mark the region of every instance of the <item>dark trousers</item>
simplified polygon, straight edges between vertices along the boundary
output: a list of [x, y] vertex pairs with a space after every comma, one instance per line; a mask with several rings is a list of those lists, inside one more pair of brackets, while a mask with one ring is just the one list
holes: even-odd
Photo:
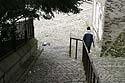
[[90, 53], [91, 45], [91, 43], [89, 43], [85, 42], [88, 52], [89, 53]]
[[88, 52], [89, 54], [90, 52], [90, 50], [91, 46], [87, 46]]

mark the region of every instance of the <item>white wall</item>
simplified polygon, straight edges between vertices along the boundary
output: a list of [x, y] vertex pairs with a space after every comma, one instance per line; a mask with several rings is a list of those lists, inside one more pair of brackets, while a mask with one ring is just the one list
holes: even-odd
[[103, 24], [104, 20], [103, 22], [104, 14], [104, 8], [103, 4], [95, 0], [94, 1], [93, 7], [94, 5], [93, 10], [93, 26], [96, 32], [98, 39], [101, 40], [102, 38], [103, 30], [103, 26], [104, 22]]

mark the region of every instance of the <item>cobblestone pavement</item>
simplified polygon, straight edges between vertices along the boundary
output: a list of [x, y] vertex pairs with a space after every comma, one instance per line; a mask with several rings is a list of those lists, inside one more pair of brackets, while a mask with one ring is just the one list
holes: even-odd
[[[61, 14], [55, 14], [55, 18], [54, 18], [51, 20], [45, 20], [43, 19], [39, 21], [34, 21], [35, 27], [35, 35], [39, 43], [39, 47], [40, 45], [41, 47], [43, 42], [47, 42], [49, 45], [43, 47], [44, 49], [44, 50], [40, 56], [36, 63], [33, 67], [29, 72], [24, 82], [22, 83], [86, 83], [85, 80], [84, 67], [83, 69], [82, 63], [80, 59], [76, 60], [75, 61], [74, 57], [70, 58], [68, 55], [69, 51], [69, 40], [70, 36], [74, 36], [78, 38], [82, 38], [84, 30], [85, 27], [87, 26], [86, 21], [89, 23], [90, 18], [92, 18], [92, 4], [84, 3], [83, 3], [81, 7], [82, 7], [83, 11], [80, 12], [82, 13], [76, 14], [70, 14], [70, 15], [59, 13]], [[74, 49], [75, 48], [71, 49], [74, 50]], [[80, 53], [79, 56], [80, 58]], [[73, 45], [72, 47], [74, 47]]]
[[63, 47], [53, 47], [53, 48], [48, 46], [44, 48], [44, 51], [41, 55], [36, 63], [33, 67], [29, 72], [28, 76], [27, 77], [26, 83], [85, 83], [85, 80], [84, 69], [82, 65], [82, 62], [79, 60], [74, 60], [73, 58], [69, 58], [67, 48]]

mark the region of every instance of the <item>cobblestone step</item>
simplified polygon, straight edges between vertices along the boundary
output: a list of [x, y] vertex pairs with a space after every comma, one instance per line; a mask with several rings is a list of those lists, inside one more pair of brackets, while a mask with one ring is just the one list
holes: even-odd
[[58, 46], [57, 48], [59, 49], [51, 49], [54, 47], [49, 47], [49, 46], [44, 48], [44, 51], [39, 58], [36, 63], [33, 67], [29, 72], [26, 79], [23, 83], [85, 83], [85, 78], [86, 80], [85, 76], [84, 67], [83, 69], [82, 62], [79, 60], [75, 60], [69, 57], [68, 54], [65, 54], [63, 53], [65, 49], [65, 53], [67, 53], [66, 48], [61, 47], [61, 48], [60, 50]]

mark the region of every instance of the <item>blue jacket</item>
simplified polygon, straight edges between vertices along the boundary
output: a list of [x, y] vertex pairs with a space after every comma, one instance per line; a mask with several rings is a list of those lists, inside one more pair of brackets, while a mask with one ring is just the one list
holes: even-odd
[[89, 30], [85, 32], [83, 39], [87, 47], [90, 47], [93, 41], [94, 44], [93, 34], [92, 34]]

